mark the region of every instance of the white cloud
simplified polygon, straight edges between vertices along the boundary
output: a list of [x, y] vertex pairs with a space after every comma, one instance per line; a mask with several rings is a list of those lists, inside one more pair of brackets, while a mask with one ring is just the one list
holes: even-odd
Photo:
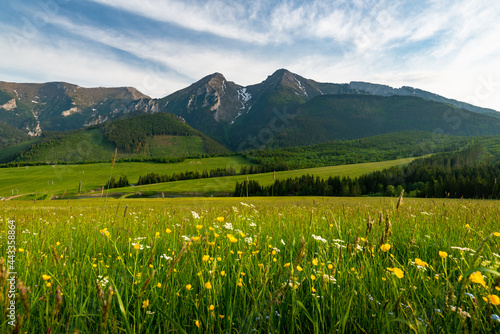
[[[131, 26], [121, 30], [105, 22], [92, 26], [93, 18], [87, 17], [79, 22], [76, 17], [51, 16], [46, 23], [51, 27], [72, 33], [75, 41], [64, 40], [52, 41], [50, 33], [41, 28], [39, 36], [20, 46], [21, 52], [14, 55], [9, 54], [8, 33], [0, 36], [0, 54], [2, 66], [26, 75], [31, 71], [34, 77], [97, 85], [131, 85], [154, 97], [161, 97], [182, 88], [210, 73], [221, 72], [229, 79], [244, 85], [260, 82], [276, 69], [285, 67], [305, 77], [330, 82], [368, 81], [396, 86], [409, 85], [461, 100], [474, 96], [485, 80], [500, 81], [500, 45], [497, 41], [500, 31], [498, 22], [500, 3], [465, 0], [454, 1], [430, 0], [423, 2], [376, 0], [343, 1], [317, 0], [299, 3], [292, 0], [273, 2], [262, 0], [245, 3], [223, 0], [212, 0], [205, 2], [170, 0], [90, 0], [96, 3], [106, 5], [118, 15], [123, 11], [136, 14], [149, 21], [151, 27], [158, 27], [159, 33], [151, 36], [139, 26]], [[170, 35], [165, 29], [165, 22], [194, 32], [211, 34], [210, 38], [201, 42]], [[495, 91], [476, 100], [479, 105], [500, 109], [500, 86]], [[141, 62], [162, 69], [151, 72]], [[121, 50], [126, 56], [121, 56], [111, 50]]]

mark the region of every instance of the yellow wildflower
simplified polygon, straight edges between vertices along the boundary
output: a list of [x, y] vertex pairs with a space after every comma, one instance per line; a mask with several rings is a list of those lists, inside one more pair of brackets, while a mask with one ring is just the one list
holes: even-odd
[[327, 268], [328, 266], [328, 269], [332, 270], [330, 269], [333, 269], [333, 265], [332, 264], [328, 264]]
[[299, 272], [303, 270], [303, 268], [299, 266], [296, 267]]
[[200, 322], [201, 321], [197, 320], [196, 319], [195, 324], [199, 329], [200, 325]]
[[290, 263], [285, 263], [284, 266], [284, 268], [286, 268], [290, 266]]
[[24, 249], [23, 248], [19, 248], [18, 251], [18, 252], [22, 252], [20, 253], [24, 252]]
[[47, 284], [46, 282], [46, 287], [51, 287], [51, 283], [49, 281]]
[[448, 256], [447, 252], [443, 251], [439, 251], [439, 256], [442, 258], [446, 258]]
[[196, 225], [196, 228], [199, 230], [204, 226], [202, 225]]
[[209, 307], [209, 310], [212, 311], [216, 308], [215, 307], [212, 303]]
[[419, 266], [423, 267], [427, 267], [428, 265], [427, 263], [423, 261], [419, 258], [415, 258], [415, 264], [417, 264]]
[[157, 287], [160, 288], [161, 288], [161, 283], [157, 283]]
[[149, 299], [148, 299], [144, 301], [143, 300], [142, 308], [147, 308], [149, 305]]
[[170, 234], [172, 232], [171, 229], [167, 228], [166, 231], [167, 234]]
[[494, 232], [493, 235], [497, 237], [500, 237], [500, 232]]
[[192, 285], [191, 284], [187, 284], [185, 288], [187, 289], [185, 290], [189, 290], [188, 291], [192, 289]]
[[317, 259], [313, 259], [312, 262], [313, 265], [316, 266], [318, 265], [318, 260]]
[[384, 244], [380, 246], [380, 250], [384, 252], [386, 252], [390, 250], [391, 246], [390, 244]]
[[471, 282], [479, 284], [486, 288], [486, 284], [483, 276], [480, 271], [476, 271], [476, 272], [470, 275], [469, 278], [471, 281]]
[[205, 255], [202, 257], [202, 261], [204, 261], [204, 262], [208, 261], [210, 257], [208, 256], [210, 255]]
[[313, 274], [311, 274], [311, 280], [315, 280], [316, 278], [317, 277]]
[[210, 282], [206, 282], [205, 284], [205, 288], [209, 290], [210, 289], [212, 289], [212, 286]]
[[222, 275], [223, 277], [227, 274], [226, 273], [225, 271], [221, 271], [220, 275], [221, 273], [221, 277]]
[[488, 295], [488, 301], [492, 304], [496, 306], [500, 305], [500, 298], [496, 295]]
[[140, 248], [140, 247], [139, 243], [135, 243], [134, 245], [134, 249], [137, 250], [141, 249]]
[[217, 222], [218, 220], [221, 224], [224, 220], [224, 217], [217, 217]]
[[229, 234], [227, 234], [227, 237], [231, 243], [236, 243], [238, 241], [233, 235]]

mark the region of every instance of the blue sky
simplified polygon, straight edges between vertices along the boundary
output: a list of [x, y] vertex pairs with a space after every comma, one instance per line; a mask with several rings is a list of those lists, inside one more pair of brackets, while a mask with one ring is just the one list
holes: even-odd
[[0, 80], [18, 82], [64, 81], [87, 87], [106, 86], [132, 86], [153, 97], [162, 97], [182, 88], [213, 72], [223, 73], [228, 80], [244, 85], [259, 83], [279, 68], [286, 68], [293, 72], [318, 81], [341, 83], [353, 81], [366, 81], [398, 87], [408, 85], [481, 106], [500, 110], [500, 2], [476, 0], [395, 1], [357, 0], [350, 1], [322, 0], [251, 1], [209, 0], [57, 0], [23, 1], [7, 0], [0, 13]]

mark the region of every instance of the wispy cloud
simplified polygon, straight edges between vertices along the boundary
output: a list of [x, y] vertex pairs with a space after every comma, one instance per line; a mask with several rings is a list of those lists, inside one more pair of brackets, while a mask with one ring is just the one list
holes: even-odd
[[485, 80], [500, 82], [500, 45], [497, 41], [500, 31], [500, 3], [463, 0], [390, 1], [386, 0], [295, 0], [238, 2], [226, 0], [199, 1], [195, 0], [92, 0], [77, 2], [66, 0], [48, 0], [46, 9], [39, 3], [11, 3], [0, 15], [0, 59], [0, 80], [64, 80], [79, 84], [114, 85], [132, 85], [152, 96], [159, 97], [180, 89], [209, 73], [222, 72], [228, 79], [244, 85], [259, 82], [275, 70], [284, 67], [317, 81], [344, 82], [363, 80], [398, 86], [411, 85], [453, 98], [471, 101], [480, 105], [500, 109], [500, 85], [491, 94], [476, 94]]

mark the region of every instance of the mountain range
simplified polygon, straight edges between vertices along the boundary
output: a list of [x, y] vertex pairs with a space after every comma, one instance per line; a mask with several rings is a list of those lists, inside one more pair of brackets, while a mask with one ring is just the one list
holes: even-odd
[[132, 87], [112, 88], [84, 88], [71, 84], [59, 82], [40, 84], [23, 84], [0, 82], [0, 144], [4, 147], [26, 140], [27, 135], [34, 137], [39, 136], [46, 132], [75, 130], [142, 113], [152, 114], [162, 112], [176, 115], [178, 119], [229, 148], [240, 151], [261, 148], [311, 145], [337, 139], [352, 139], [406, 130], [422, 130], [453, 135], [467, 136], [500, 134], [500, 113], [491, 109], [482, 108], [410, 87], [394, 88], [387, 86], [361, 82], [352, 82], [348, 84], [322, 83], [307, 79], [281, 68], [258, 84], [243, 86], [227, 80], [221, 73], [215, 73], [207, 76], [187, 87], [163, 98], [153, 99]]

